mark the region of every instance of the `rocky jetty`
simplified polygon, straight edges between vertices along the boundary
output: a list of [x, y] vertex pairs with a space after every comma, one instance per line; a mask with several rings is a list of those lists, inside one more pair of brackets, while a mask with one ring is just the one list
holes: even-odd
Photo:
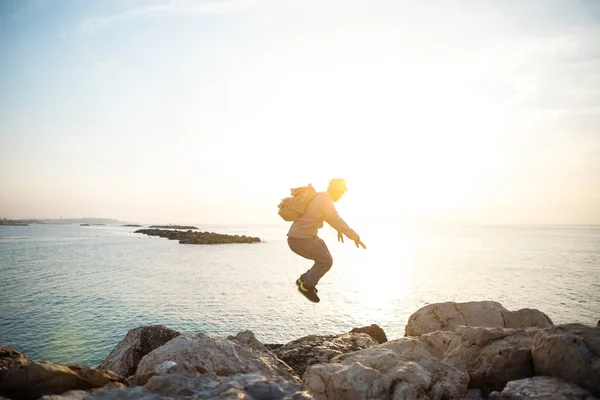
[[[406, 331], [414, 334], [390, 340], [376, 324], [336, 335], [310, 335], [285, 344], [262, 344], [250, 330], [222, 339], [200, 333], [181, 333], [160, 325], [144, 326], [131, 330], [98, 368], [33, 361], [11, 348], [0, 347], [0, 398], [60, 400], [161, 399], [209, 399], [282, 400], [409, 399], [492, 399], [505, 400], [528, 399], [562, 399], [597, 400], [600, 395], [600, 328], [576, 324], [554, 326], [550, 319], [537, 310], [508, 311], [498, 303], [488, 302], [444, 303], [427, 306], [411, 315]], [[430, 330], [436, 326], [429, 324], [431, 314], [437, 315], [437, 324], [449, 330]], [[451, 323], [459, 317], [464, 324]], [[501, 324], [497, 312], [505, 316]]]
[[211, 232], [201, 232], [189, 230], [187, 231], [169, 230], [157, 229], [141, 229], [134, 232], [145, 234], [151, 236], [157, 236], [170, 239], [168, 240], [177, 240], [182, 244], [217, 244], [240, 243], [255, 243], [260, 242], [260, 238], [243, 235], [230, 235]]
[[148, 227], [150, 228], [167, 229], [198, 229], [197, 227], [189, 225], [152, 225]]

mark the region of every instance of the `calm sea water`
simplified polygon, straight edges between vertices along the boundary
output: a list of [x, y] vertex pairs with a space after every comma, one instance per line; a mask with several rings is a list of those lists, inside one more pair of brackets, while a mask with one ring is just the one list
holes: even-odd
[[495, 300], [510, 309], [529, 307], [544, 310], [556, 323], [579, 322], [595, 326], [600, 316], [600, 227], [464, 227], [417, 229], [376, 225], [356, 227], [368, 246], [368, 250], [358, 249], [351, 243], [337, 243], [333, 230], [323, 228], [321, 236], [328, 242], [335, 264], [319, 285], [321, 304], [310, 303], [297, 293], [294, 281], [311, 263], [290, 252], [285, 241], [286, 227], [201, 226], [202, 230], [260, 236], [263, 243], [203, 246], [181, 245], [177, 242], [133, 233], [134, 228], [104, 226], [52, 225], [33, 225], [25, 227], [0, 227], [0, 345], [11, 346], [33, 359], [96, 366], [102, 361], [130, 329], [147, 324], [160, 324], [188, 333], [202, 332], [219, 338], [247, 329], [252, 330], [263, 343], [283, 343], [310, 334], [335, 334], [373, 323], [380, 324], [391, 339], [401, 337], [409, 315], [426, 304], [447, 301]]

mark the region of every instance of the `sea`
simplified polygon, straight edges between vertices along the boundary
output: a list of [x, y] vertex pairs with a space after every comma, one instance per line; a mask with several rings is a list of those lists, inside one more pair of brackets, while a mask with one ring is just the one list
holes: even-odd
[[136, 228], [119, 226], [84, 226], [65, 224], [35, 224], [27, 226], [0, 226], [0, 345], [12, 347], [35, 360], [98, 366], [131, 329], [145, 325], [158, 324], [186, 333], [203, 333], [220, 339], [250, 329], [262, 343], [284, 343], [311, 334], [342, 334], [354, 328], [375, 324], [382, 326], [389, 340], [402, 337], [409, 316], [423, 306], [436, 302], [497, 301], [510, 310], [533, 308], [543, 311], [557, 324], [575, 322], [595, 326], [600, 318], [600, 226], [409, 226], [373, 223], [360, 226], [358, 230], [368, 249], [357, 248], [352, 241], [338, 242], [334, 229], [323, 228], [319, 234], [326, 242], [334, 259], [334, 266], [318, 285], [321, 303], [311, 303], [298, 293], [294, 283], [297, 277], [311, 266], [311, 262], [291, 252], [287, 246], [285, 225], [197, 225], [202, 231], [257, 236], [262, 242], [253, 244], [185, 245], [167, 239], [135, 233]]

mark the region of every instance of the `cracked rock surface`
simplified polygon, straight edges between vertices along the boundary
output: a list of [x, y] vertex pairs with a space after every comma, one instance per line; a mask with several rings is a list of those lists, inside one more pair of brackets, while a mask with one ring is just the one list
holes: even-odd
[[459, 303], [453, 302], [436, 303], [423, 307], [411, 315], [405, 328], [405, 336], [417, 336], [427, 333], [438, 331], [449, 331], [454, 332], [458, 326], [498, 328], [527, 328], [531, 327], [546, 328], [554, 326], [552, 320], [544, 313], [538, 310], [526, 308], [515, 311], [510, 311], [503, 307], [500, 303], [492, 301], [479, 301]]

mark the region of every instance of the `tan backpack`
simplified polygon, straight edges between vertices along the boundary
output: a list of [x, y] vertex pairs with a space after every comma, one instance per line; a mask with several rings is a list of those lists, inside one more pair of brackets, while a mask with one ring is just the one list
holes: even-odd
[[283, 198], [278, 207], [279, 209], [278, 214], [286, 221], [295, 221], [303, 214], [309, 202], [313, 199], [316, 194], [316, 191], [310, 183], [308, 186], [294, 188], [290, 189], [292, 197]]

